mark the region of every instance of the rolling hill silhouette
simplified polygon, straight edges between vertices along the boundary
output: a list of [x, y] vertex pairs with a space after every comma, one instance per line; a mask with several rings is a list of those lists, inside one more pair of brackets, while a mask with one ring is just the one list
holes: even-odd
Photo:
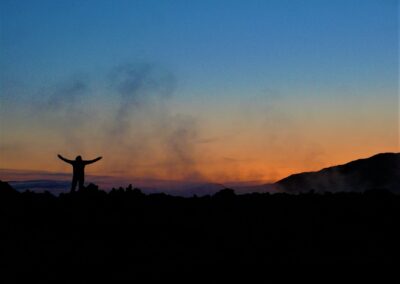
[[322, 169], [316, 172], [309, 172], [294, 174], [275, 183], [281, 189], [288, 192], [306, 192], [312, 190], [316, 192], [362, 192], [368, 190], [388, 190], [396, 193], [400, 193], [400, 153], [380, 153], [369, 158], [356, 160], [345, 164]]

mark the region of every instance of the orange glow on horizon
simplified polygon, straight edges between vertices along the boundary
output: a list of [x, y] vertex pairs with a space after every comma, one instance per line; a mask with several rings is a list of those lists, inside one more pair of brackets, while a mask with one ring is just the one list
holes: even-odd
[[316, 171], [322, 168], [345, 163], [356, 159], [365, 158], [381, 152], [400, 152], [397, 106], [376, 98], [365, 101], [362, 107], [355, 108], [355, 101], [337, 102], [321, 100], [284, 101], [266, 110], [257, 101], [243, 108], [240, 101], [224, 108], [223, 113], [212, 110], [205, 111], [195, 104], [183, 110], [190, 112], [187, 116], [169, 114], [159, 117], [159, 112], [137, 113], [132, 118], [136, 125], [121, 138], [104, 135], [104, 125], [111, 124], [113, 120], [103, 117], [105, 124], [87, 123], [73, 128], [67, 138], [63, 129], [53, 127], [48, 115], [32, 121], [32, 128], [23, 121], [4, 127], [10, 134], [2, 140], [0, 169], [38, 170], [70, 173], [70, 166], [59, 161], [56, 155], [60, 153], [72, 160], [77, 154], [89, 159], [102, 155], [104, 159], [97, 164], [87, 167], [87, 173], [108, 176], [121, 176], [127, 178], [148, 178], [168, 180], [192, 180], [215, 182], [243, 182], [252, 181], [261, 183], [275, 181], [295, 173], [306, 171]]

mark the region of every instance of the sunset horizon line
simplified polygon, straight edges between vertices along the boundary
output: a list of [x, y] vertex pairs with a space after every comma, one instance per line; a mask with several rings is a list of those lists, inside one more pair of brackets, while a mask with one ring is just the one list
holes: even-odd
[[[218, 180], [210, 178], [185, 178], [181, 179], [173, 178], [166, 178], [154, 176], [131, 176], [128, 174], [108, 174], [97, 171], [88, 171], [87, 175], [89, 178], [111, 180], [125, 182], [125, 183], [131, 181], [132, 183], [137, 182], [164, 183], [192, 183], [227, 184], [232, 184], [252, 186], [264, 185], [269, 184], [273, 184], [285, 178], [295, 174], [317, 172], [330, 167], [343, 165], [344, 164], [359, 160], [367, 159], [382, 154], [399, 154], [400, 152], [390, 151], [382, 151], [366, 157], [362, 157], [339, 164], [332, 164], [317, 168], [310, 171], [300, 171], [289, 173], [286, 175], [273, 180], [271, 179], [240, 179]], [[31, 169], [0, 168], [0, 180], [8, 182], [15, 182], [38, 181], [46, 180], [63, 181], [70, 181], [71, 177], [71, 173], [68, 171], [59, 171]]]

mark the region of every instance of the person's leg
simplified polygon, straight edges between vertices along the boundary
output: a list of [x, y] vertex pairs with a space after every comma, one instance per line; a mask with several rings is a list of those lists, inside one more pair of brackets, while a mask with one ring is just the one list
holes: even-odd
[[79, 180], [79, 190], [82, 190], [84, 187], [84, 177], [81, 177]]
[[73, 178], [71, 188], [71, 192], [75, 192], [75, 191], [77, 184], [77, 180], [74, 176]]

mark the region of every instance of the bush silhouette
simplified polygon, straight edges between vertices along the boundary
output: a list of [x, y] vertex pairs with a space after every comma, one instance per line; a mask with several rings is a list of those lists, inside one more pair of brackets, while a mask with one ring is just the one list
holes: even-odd
[[132, 277], [141, 273], [155, 277], [170, 273], [209, 271], [217, 269], [250, 271], [256, 267], [263, 268], [273, 265], [302, 264], [389, 264], [397, 262], [400, 250], [398, 225], [400, 221], [400, 196], [376, 189], [365, 193], [309, 193], [295, 195], [287, 194], [254, 194], [236, 195], [232, 189], [224, 189], [211, 196], [186, 198], [160, 194], [147, 195], [130, 185], [126, 188], [115, 189], [107, 193], [92, 184], [77, 192], [62, 194], [58, 197], [48, 193], [18, 192], [6, 183], [0, 181], [0, 251], [9, 268], [5, 269], [18, 275], [25, 271], [33, 270], [54, 273], [60, 279], [65, 279], [65, 283], [75, 283], [82, 273], [92, 281], [92, 277], [99, 277], [101, 281], [108, 273], [120, 275], [126, 273]]

